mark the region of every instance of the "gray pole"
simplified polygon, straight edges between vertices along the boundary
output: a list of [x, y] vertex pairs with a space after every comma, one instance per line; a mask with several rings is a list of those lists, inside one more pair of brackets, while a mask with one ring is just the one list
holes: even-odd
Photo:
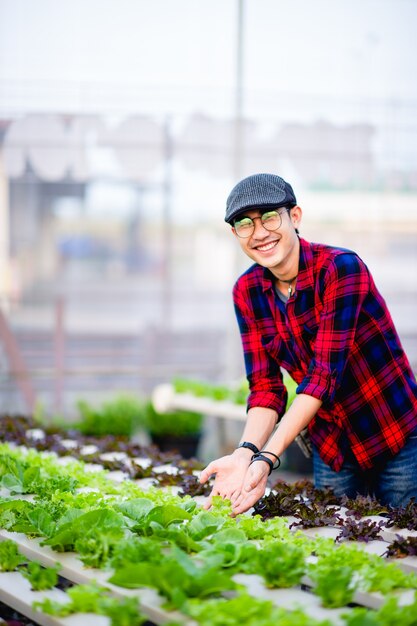
[[[242, 174], [244, 162], [244, 139], [243, 135], [244, 115], [244, 34], [245, 0], [237, 0], [236, 45], [235, 101], [234, 102], [234, 127], [233, 144], [232, 148], [233, 152], [233, 165], [232, 169], [233, 177], [233, 185], [242, 178]], [[225, 378], [228, 380], [243, 376], [242, 365], [241, 344], [237, 329], [236, 319], [231, 311], [228, 322], [225, 346]], [[239, 271], [239, 262], [238, 262], [240, 251], [236, 245], [234, 260], [234, 274], [237, 278]]]
[[164, 171], [163, 192], [164, 196], [163, 203], [163, 279], [162, 315], [163, 327], [170, 330], [172, 323], [172, 300], [173, 288], [172, 283], [173, 277], [172, 266], [173, 262], [172, 247], [173, 228], [172, 211], [172, 171], [173, 145], [171, 131], [171, 121], [168, 116], [165, 121], [164, 134], [165, 138], [164, 155], [165, 173]]
[[241, 177], [244, 150], [243, 131], [243, 83], [244, 79], [243, 75], [244, 61], [244, 18], [245, 4], [244, 0], [237, 0], [237, 28], [236, 51], [235, 104], [234, 120], [233, 173], [235, 182]]

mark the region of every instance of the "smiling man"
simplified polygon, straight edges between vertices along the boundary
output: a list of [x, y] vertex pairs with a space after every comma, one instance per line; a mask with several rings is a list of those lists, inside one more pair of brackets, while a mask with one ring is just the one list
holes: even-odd
[[[233, 293], [235, 308], [241, 336], [250, 391], [247, 407], [247, 420], [241, 441], [233, 453], [211, 462], [201, 474], [201, 483], [215, 474], [213, 490], [205, 505], [209, 509], [213, 494], [231, 499], [234, 515], [246, 511], [263, 496], [269, 474], [280, 465], [279, 457], [300, 432], [307, 428], [312, 443], [314, 478], [317, 487], [331, 486], [337, 495], [371, 494], [382, 502], [396, 506], [405, 505], [411, 497], [417, 497], [417, 383], [401, 344], [391, 317], [367, 267], [357, 254], [349, 250], [308, 242], [300, 237], [298, 230], [302, 215], [291, 186], [279, 176], [271, 174], [255, 174], [238, 183], [228, 197], [225, 218], [243, 251], [254, 263], [236, 282]], [[287, 371], [298, 385], [296, 398], [286, 412], [287, 393], [283, 382], [282, 369]]]

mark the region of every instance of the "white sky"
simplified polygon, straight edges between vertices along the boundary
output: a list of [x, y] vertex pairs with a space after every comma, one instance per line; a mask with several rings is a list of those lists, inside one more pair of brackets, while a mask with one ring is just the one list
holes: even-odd
[[[35, 111], [112, 113], [116, 118], [127, 113], [160, 113], [187, 114], [196, 111], [228, 118], [234, 114], [235, 98], [236, 44], [238, 0], [0, 0], [0, 116]], [[417, 61], [417, 0], [245, 0], [244, 59], [244, 113], [263, 121], [268, 133], [268, 123], [280, 119], [306, 122], [324, 119], [338, 123], [369, 121], [389, 129], [379, 139], [384, 159], [391, 154], [390, 126], [397, 126], [396, 142], [407, 146], [401, 150], [408, 164], [416, 159]], [[200, 197], [207, 197], [207, 215], [215, 203], [222, 207], [230, 181], [213, 181], [210, 176], [193, 173], [191, 186], [189, 174], [176, 173], [177, 179], [186, 181], [176, 192], [183, 214], [194, 212], [195, 188], [199, 188]], [[398, 126], [405, 130], [400, 136]]]
[[[84, 104], [92, 97], [99, 101], [101, 85], [104, 101], [111, 93], [121, 107], [120, 98], [132, 99], [136, 108], [181, 111], [195, 110], [228, 115], [233, 112], [235, 75], [237, 0], [0, 0], [0, 107], [11, 106], [19, 93], [27, 108], [32, 97], [35, 106], [61, 106], [75, 96], [69, 87], [77, 88], [79, 97]], [[288, 105], [288, 99], [295, 95], [333, 99], [377, 99], [417, 100], [416, 60], [417, 56], [417, 0], [246, 0], [244, 75], [246, 91], [245, 111], [252, 113], [263, 109], [270, 112]], [[144, 99], [138, 103], [136, 88]]]

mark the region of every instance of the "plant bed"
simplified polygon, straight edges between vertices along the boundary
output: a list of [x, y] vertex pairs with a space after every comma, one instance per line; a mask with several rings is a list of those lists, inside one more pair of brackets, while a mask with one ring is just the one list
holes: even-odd
[[[117, 598], [138, 597], [144, 615], [158, 624], [171, 620], [178, 623], [211, 626], [226, 623], [271, 626], [284, 618], [290, 626], [333, 624], [353, 626], [356, 609], [351, 604], [362, 604], [368, 625], [388, 624], [386, 613], [398, 623], [414, 610], [413, 595], [417, 586], [416, 577], [404, 575], [409, 571], [417, 572], [417, 558], [409, 555], [404, 558], [382, 557], [368, 550], [375, 540], [359, 542], [361, 532], [355, 533], [355, 542], [343, 536], [337, 542], [333, 541], [347, 525], [363, 531], [366, 526], [346, 511], [330, 492], [317, 490], [307, 481], [293, 485], [278, 482], [262, 504], [280, 504], [263, 517], [259, 514], [230, 517], [230, 504], [215, 498], [212, 511], [201, 510], [195, 497], [175, 495], [173, 487], [156, 487], [148, 484], [149, 479], [113, 481], [113, 471], [98, 470], [88, 471], [87, 463], [27, 447], [33, 439], [19, 428], [19, 448], [0, 446], [0, 481], [3, 495], [0, 499], [0, 539], [14, 539], [26, 558], [36, 560], [47, 566], [61, 564], [60, 574], [77, 585], [95, 580]], [[182, 472], [195, 484], [195, 464], [171, 456], [172, 463], [162, 464], [162, 457], [142, 457], [141, 463], [168, 481]], [[319, 538], [317, 524], [331, 524], [322, 529], [334, 534], [331, 539]], [[378, 549], [387, 552], [390, 543], [377, 539]], [[96, 439], [98, 459], [105, 453]], [[408, 605], [404, 610], [396, 604], [399, 597]], [[132, 461], [125, 449], [119, 460]], [[284, 499], [291, 515], [282, 515]], [[297, 610], [296, 603], [303, 605], [303, 611]], [[408, 571], [402, 566], [407, 558]], [[388, 525], [391, 520], [379, 516]]]

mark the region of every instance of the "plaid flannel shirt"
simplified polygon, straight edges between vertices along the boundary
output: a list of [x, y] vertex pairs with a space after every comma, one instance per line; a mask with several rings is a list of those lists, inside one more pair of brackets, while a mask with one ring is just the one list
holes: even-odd
[[300, 238], [300, 255], [296, 291], [285, 304], [280, 301], [274, 289], [273, 276], [269, 270], [255, 263], [237, 280], [233, 291], [234, 303], [242, 340], [247, 377], [250, 385], [248, 407], [268, 407], [277, 411], [279, 418], [284, 414], [287, 396], [281, 369], [285, 369], [298, 384], [297, 391], [322, 400], [322, 406], [309, 425], [310, 436], [322, 459], [337, 472], [342, 466], [348, 446], [362, 468], [366, 469], [396, 454], [405, 443], [407, 436], [417, 428], [417, 383], [401, 344], [388, 309], [363, 261], [352, 251], [308, 242]]

